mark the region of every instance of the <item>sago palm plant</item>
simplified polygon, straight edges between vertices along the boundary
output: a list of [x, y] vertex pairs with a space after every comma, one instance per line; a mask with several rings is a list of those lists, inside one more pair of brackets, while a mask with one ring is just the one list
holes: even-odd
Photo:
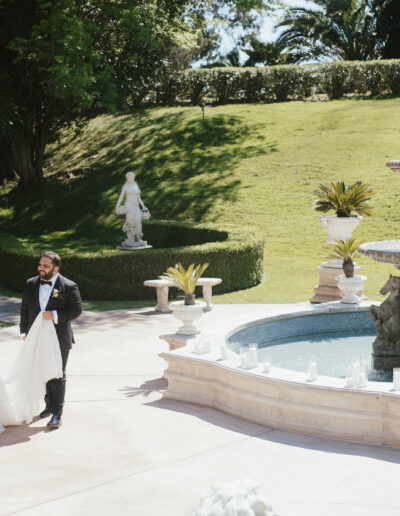
[[352, 260], [357, 253], [358, 248], [362, 242], [357, 240], [353, 238], [349, 238], [345, 240], [335, 240], [336, 243], [331, 245], [331, 253], [330, 258], [335, 258], [342, 259], [343, 263], [342, 268], [344, 273], [347, 278], [351, 278], [354, 277], [354, 264]]
[[179, 263], [173, 267], [169, 267], [165, 273], [159, 277], [162, 279], [172, 281], [178, 289], [184, 291], [184, 305], [195, 305], [195, 300], [194, 294], [196, 283], [197, 281], [208, 267], [209, 263], [195, 266], [194, 263], [190, 265], [187, 270]]
[[372, 207], [368, 203], [374, 193], [368, 186], [359, 181], [346, 186], [344, 182], [333, 182], [329, 185], [319, 184], [319, 190], [313, 192], [318, 197], [314, 202], [314, 209], [325, 213], [331, 211], [335, 211], [338, 217], [349, 217], [355, 215], [361, 215], [370, 216]]

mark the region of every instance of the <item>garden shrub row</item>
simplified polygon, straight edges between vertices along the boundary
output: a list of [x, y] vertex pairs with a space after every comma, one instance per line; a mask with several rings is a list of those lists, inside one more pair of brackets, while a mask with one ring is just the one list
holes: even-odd
[[[62, 266], [61, 273], [78, 283], [83, 298], [89, 300], [132, 300], [155, 299], [155, 289], [143, 286], [143, 280], [158, 278], [168, 267], [180, 262], [185, 266], [207, 262], [211, 263], [204, 276], [222, 278], [223, 282], [214, 289], [216, 293], [228, 292], [252, 287], [262, 282], [264, 266], [264, 241], [259, 237], [250, 233], [220, 230], [216, 228], [194, 227], [187, 227], [185, 232], [182, 224], [162, 223], [152, 223], [154, 230], [170, 232], [170, 246], [140, 251], [105, 250], [100, 252], [75, 254], [64, 254], [59, 250], [62, 257]], [[36, 249], [33, 243], [29, 246], [14, 236], [4, 234], [0, 236], [0, 284], [21, 292], [27, 278], [36, 275], [38, 261], [42, 250]], [[179, 246], [184, 234], [187, 238], [190, 232], [192, 243], [197, 235], [202, 244]], [[205, 242], [204, 238], [207, 234], [215, 240]], [[172, 288], [171, 297], [177, 296], [178, 292]], [[174, 241], [174, 236], [181, 234], [180, 238]], [[176, 231], [172, 231], [175, 225]]]
[[159, 86], [157, 98], [162, 104], [185, 103], [197, 104], [204, 100], [211, 100], [221, 104], [237, 101], [249, 102], [264, 101], [284, 101], [290, 99], [303, 99], [310, 96], [312, 87], [315, 87], [318, 93], [326, 93], [330, 99], [341, 97], [345, 94], [352, 93], [377, 95], [382, 94], [400, 94], [400, 60], [376, 60], [364, 62], [354, 61], [331, 62], [314, 65], [284, 65], [255, 68], [229, 68], [191, 69], [168, 76]]

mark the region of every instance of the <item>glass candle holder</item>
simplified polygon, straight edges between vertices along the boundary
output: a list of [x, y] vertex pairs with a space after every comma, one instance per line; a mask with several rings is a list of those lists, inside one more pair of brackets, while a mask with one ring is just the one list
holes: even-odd
[[194, 344], [194, 352], [197, 354], [201, 354], [208, 353], [210, 350], [210, 342], [206, 337], [202, 335], [198, 335], [195, 339]]
[[358, 376], [357, 387], [362, 388], [366, 386], [368, 381], [368, 368], [366, 364], [362, 364], [361, 362]]
[[394, 368], [393, 371], [393, 386], [394, 390], [400, 390], [400, 368]]
[[222, 342], [220, 345], [220, 359], [222, 360], [226, 360], [228, 357], [228, 347], [226, 342]]
[[207, 353], [210, 352], [211, 348], [211, 339], [209, 335], [205, 334], [202, 335], [202, 340], [203, 346], [202, 344], [203, 352], [203, 353]]
[[269, 357], [265, 357], [263, 360], [263, 372], [265, 373], [269, 373], [271, 370], [272, 366], [271, 361]]
[[360, 376], [361, 365], [359, 360], [355, 360], [352, 364], [352, 376], [353, 386], [359, 386]]
[[245, 369], [249, 369], [251, 366], [251, 362], [249, 349], [246, 345], [246, 347], [241, 347], [240, 349], [241, 367]]
[[350, 365], [346, 370], [345, 383], [345, 387], [353, 387], [354, 385], [353, 379], [352, 368]]
[[317, 377], [317, 363], [313, 360], [312, 360], [308, 362], [307, 373], [308, 371], [308, 381], [315, 381]]
[[202, 340], [198, 337], [196, 337], [194, 341], [194, 350], [193, 348], [194, 353], [199, 354], [201, 353], [202, 347]]
[[255, 367], [257, 365], [258, 361], [258, 344], [256, 343], [253, 343], [249, 344], [249, 350], [250, 360], [252, 367]]

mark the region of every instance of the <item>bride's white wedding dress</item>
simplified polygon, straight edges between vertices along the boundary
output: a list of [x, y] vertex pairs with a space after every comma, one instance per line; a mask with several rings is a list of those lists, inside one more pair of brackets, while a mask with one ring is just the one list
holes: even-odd
[[20, 424], [24, 421], [28, 423], [39, 413], [40, 403], [46, 392], [46, 382], [51, 379], [62, 377], [62, 362], [59, 344], [53, 322], [44, 319], [42, 313], [39, 313], [32, 326], [26, 338], [22, 343], [15, 360], [14, 364], [8, 374], [0, 378], [0, 432], [4, 431], [4, 426]]

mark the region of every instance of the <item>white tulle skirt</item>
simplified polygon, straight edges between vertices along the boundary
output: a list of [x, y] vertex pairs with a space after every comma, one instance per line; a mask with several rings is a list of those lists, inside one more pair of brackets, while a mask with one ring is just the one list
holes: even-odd
[[46, 392], [46, 382], [51, 379], [62, 377], [62, 359], [58, 340], [53, 322], [45, 320], [40, 312], [32, 326], [26, 338], [22, 343], [11, 370], [0, 381], [0, 431], [5, 429], [1, 426], [15, 425], [24, 422], [28, 423], [39, 413], [41, 401], [44, 397]]

